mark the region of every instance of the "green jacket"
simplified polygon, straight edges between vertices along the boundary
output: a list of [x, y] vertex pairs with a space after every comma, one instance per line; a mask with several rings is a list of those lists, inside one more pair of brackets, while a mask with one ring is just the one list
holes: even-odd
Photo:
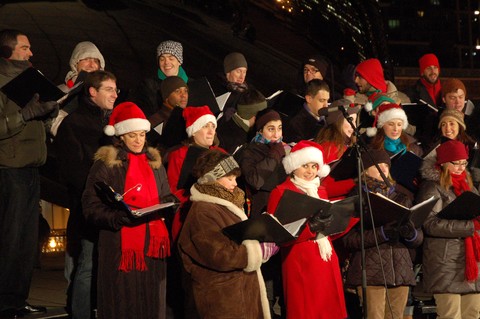
[[[20, 107], [0, 91], [0, 168], [7, 168], [38, 167], [44, 164], [46, 160], [47, 151], [45, 142], [46, 138], [46, 133], [43, 121], [33, 120], [25, 122], [20, 112]], [[31, 65], [28, 61], [12, 61], [0, 57], [0, 88]]]

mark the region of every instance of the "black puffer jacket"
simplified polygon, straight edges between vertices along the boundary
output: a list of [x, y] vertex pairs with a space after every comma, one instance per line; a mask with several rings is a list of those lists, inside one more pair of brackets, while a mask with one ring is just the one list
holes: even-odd
[[[386, 238], [381, 227], [376, 227], [375, 232], [371, 229], [364, 232], [365, 238], [365, 250], [367, 285], [372, 286], [380, 286], [386, 283], [388, 287], [405, 286], [412, 286], [416, 284], [413, 267], [410, 249], [418, 247], [423, 242], [423, 234], [422, 230], [417, 230], [417, 234], [413, 239], [409, 241], [402, 238], [395, 242], [390, 243]], [[351, 251], [350, 266], [347, 273], [346, 285], [356, 287], [362, 285], [361, 248], [360, 226], [358, 225], [344, 237], [344, 243], [347, 249]], [[403, 188], [397, 184], [395, 191], [388, 197], [391, 199], [407, 207], [411, 206], [411, 202], [403, 192]], [[376, 247], [375, 237], [378, 243], [378, 251]], [[385, 275], [385, 280], [382, 271], [382, 264]]]

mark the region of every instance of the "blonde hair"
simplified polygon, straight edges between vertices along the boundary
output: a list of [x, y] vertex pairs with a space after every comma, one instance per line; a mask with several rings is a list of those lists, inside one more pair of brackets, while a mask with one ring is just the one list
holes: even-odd
[[[449, 190], [452, 185], [452, 179], [449, 171], [446, 165], [441, 165], [440, 177], [439, 182], [440, 185], [444, 190], [449, 191]], [[471, 189], [474, 187], [473, 184], [472, 179], [470, 175], [466, 169], [465, 169], [467, 181], [468, 184]]]

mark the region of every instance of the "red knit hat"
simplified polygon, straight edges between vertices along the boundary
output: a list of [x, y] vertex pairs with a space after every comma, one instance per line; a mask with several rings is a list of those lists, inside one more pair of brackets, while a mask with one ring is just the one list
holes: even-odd
[[430, 53], [422, 56], [419, 60], [420, 75], [421, 74], [422, 74], [426, 68], [433, 65], [440, 69], [440, 67], [438, 59], [434, 54]]
[[193, 134], [199, 130], [205, 125], [210, 122], [217, 124], [216, 118], [215, 117], [208, 106], [201, 106], [197, 107], [189, 106], [183, 110], [183, 116], [186, 122], [186, 132], [189, 137], [193, 136]]
[[379, 60], [372, 58], [373, 59], [368, 59], [360, 63], [356, 68], [356, 72], [362, 77], [371, 85], [375, 88], [380, 90], [385, 93], [387, 90], [387, 85], [385, 81], [383, 70], [382, 66]]
[[400, 105], [392, 103], [387, 104], [383, 104], [379, 106], [374, 120], [373, 127], [367, 129], [367, 136], [375, 136], [377, 132], [377, 128], [382, 128], [385, 124], [387, 122], [394, 119], [399, 119], [403, 121], [402, 129], [405, 130], [409, 125], [407, 116], [405, 112]]
[[104, 133], [109, 136], [113, 136], [114, 135], [119, 136], [130, 132], [137, 131], [150, 131], [150, 122], [146, 118], [144, 114], [140, 108], [135, 104], [131, 102], [123, 102], [115, 107], [109, 119], [108, 125], [104, 127]]
[[440, 165], [441, 164], [453, 161], [464, 160], [468, 159], [468, 149], [465, 144], [459, 141], [455, 140], [448, 140], [440, 145], [436, 150], [437, 158], [436, 164]]
[[313, 162], [319, 164], [319, 169], [317, 173], [318, 177], [324, 177], [328, 175], [330, 171], [330, 165], [324, 164], [323, 157], [324, 150], [320, 145], [312, 141], [305, 140], [301, 140], [293, 147], [288, 155], [284, 157], [282, 161], [286, 172], [288, 174], [292, 173], [294, 170], [305, 164]]

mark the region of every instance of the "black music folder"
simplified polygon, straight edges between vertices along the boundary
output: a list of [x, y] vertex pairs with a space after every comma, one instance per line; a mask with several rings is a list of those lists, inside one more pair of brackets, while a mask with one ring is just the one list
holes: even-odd
[[415, 180], [418, 175], [418, 173], [423, 161], [423, 159], [412, 152], [406, 151], [404, 154], [398, 153], [391, 157], [391, 164], [390, 173], [394, 180], [411, 191], [415, 193], [417, 191], [418, 187], [415, 182]]
[[344, 153], [341, 158], [333, 162], [329, 163], [331, 170], [329, 174], [330, 177], [337, 181], [340, 180], [352, 179], [358, 176], [358, 163], [355, 150], [349, 147]]
[[206, 77], [202, 77], [198, 79], [188, 81], [189, 96], [188, 100], [190, 106], [202, 106], [207, 105], [210, 109], [212, 113], [216, 116], [220, 113], [220, 109], [216, 98], [210, 83]]
[[292, 92], [280, 90], [274, 93], [270, 96], [266, 98], [268, 107], [272, 108], [279, 113], [284, 117], [289, 118], [293, 117], [303, 106], [305, 102], [305, 98]]
[[[378, 193], [368, 192], [372, 213], [375, 225], [377, 227], [397, 221], [398, 226], [409, 221], [409, 220], [413, 222], [416, 228], [420, 228], [438, 200], [438, 198], [433, 196], [424, 201], [409, 208], [397, 203], [390, 199]], [[365, 226], [368, 228], [372, 228], [372, 222], [367, 210], [364, 213]]]
[[355, 210], [358, 200], [358, 196], [353, 196], [340, 201], [332, 202], [316, 199], [306, 195], [287, 190], [280, 201], [274, 216], [267, 213], [261, 215], [224, 228], [223, 231], [227, 236], [238, 243], [246, 239], [255, 239], [261, 242], [274, 242], [279, 245], [288, 243], [295, 240], [303, 228], [309, 217], [322, 210], [326, 217], [332, 214], [333, 218], [329, 227], [322, 232], [325, 236], [341, 233], [346, 229]]
[[436, 216], [443, 219], [447, 219], [452, 220], [452, 219], [461, 220], [470, 220], [479, 216], [480, 216], [480, 196], [470, 191], [466, 191], [459, 196], [453, 201], [446, 206], [443, 210], [439, 212]]
[[322, 218], [326, 218], [331, 215], [334, 217], [329, 228], [325, 230], [324, 234], [329, 235], [341, 232], [346, 228], [357, 207], [358, 200], [358, 196], [354, 196], [341, 200], [335, 201], [331, 201], [313, 198], [307, 195], [289, 190], [286, 190], [282, 196], [275, 212], [275, 216], [283, 225], [288, 224], [303, 218], [308, 218], [319, 213], [321, 214]]
[[94, 186], [96, 190], [101, 196], [102, 200], [106, 201], [110, 205], [114, 207], [125, 211], [129, 213], [132, 217], [137, 218], [151, 214], [158, 211], [179, 204], [175, 202], [168, 202], [156, 204], [145, 208], [131, 208], [128, 204], [124, 202], [122, 195], [118, 193], [109, 185], [104, 182], [95, 182]]
[[305, 223], [306, 219], [304, 218], [289, 225], [282, 225], [273, 215], [266, 213], [260, 214], [260, 216], [246, 220], [222, 229], [223, 233], [236, 242], [240, 244], [243, 240], [254, 239], [263, 242], [273, 242], [279, 245], [285, 244], [289, 242], [294, 241], [300, 230]]
[[402, 108], [405, 112], [407, 116], [409, 123], [416, 126], [421, 126], [424, 122], [427, 117], [432, 116], [432, 112], [434, 113], [438, 113], [438, 109], [431, 105], [425, 102], [423, 104], [421, 101], [417, 103], [402, 103]]
[[39, 99], [44, 102], [53, 101], [61, 102], [62, 98], [66, 98], [67, 94], [61, 90], [52, 82], [48, 79], [38, 70], [32, 67], [30, 67], [11, 80], [0, 89], [7, 97], [23, 108], [31, 100], [35, 93], [39, 93]]

